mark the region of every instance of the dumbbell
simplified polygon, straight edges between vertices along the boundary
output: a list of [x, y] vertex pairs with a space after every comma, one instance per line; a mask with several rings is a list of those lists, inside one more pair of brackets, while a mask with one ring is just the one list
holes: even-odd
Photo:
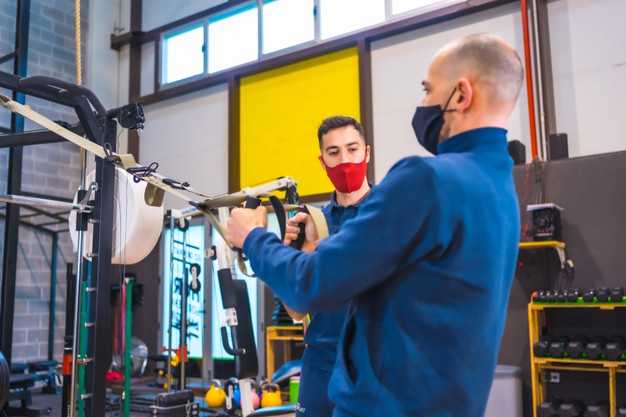
[[624, 288], [622, 287], [615, 287], [611, 289], [610, 296], [610, 300], [613, 302], [622, 302], [622, 300], [624, 296]]
[[576, 303], [578, 300], [578, 299], [582, 294], [582, 292], [578, 289], [575, 289], [567, 291], [567, 295], [566, 297], [568, 302], [572, 303]]
[[558, 414], [559, 417], [582, 417], [586, 409], [585, 405], [582, 401], [578, 400], [571, 400], [570, 402], [566, 402], [562, 403], [559, 407]]
[[569, 357], [575, 359], [582, 358], [588, 341], [587, 337], [582, 335], [580, 335], [571, 340], [570, 340], [566, 348], [566, 352]]
[[592, 339], [587, 345], [585, 349], [585, 353], [590, 360], [598, 360], [602, 359], [602, 355], [604, 352], [606, 344], [606, 339], [601, 336], [597, 336]]
[[549, 350], [548, 350], [551, 357], [556, 358], [560, 358], [564, 356], [569, 340], [567, 337], [562, 336], [555, 340], [550, 343]]
[[626, 405], [622, 405], [624, 406], [618, 407], [616, 417], [626, 417]]
[[560, 406], [562, 403], [562, 401], [558, 399], [554, 399], [554, 400], [547, 402], [540, 403], [537, 407], [537, 417], [552, 417], [558, 415]]
[[546, 295], [545, 291], [540, 291], [534, 295], [533, 298], [533, 302], [546, 302]]
[[565, 290], [560, 290], [556, 291], [556, 301], [560, 303], [566, 302], [567, 300], [567, 291]]
[[626, 354], [626, 341], [623, 337], [619, 336], [613, 336], [610, 341], [606, 344], [604, 352], [607, 360], [614, 361], [619, 361], [622, 356]]
[[596, 295], [596, 299], [600, 302], [606, 302], [609, 300], [610, 290], [606, 287], [602, 287], [597, 291]]
[[538, 342], [534, 343], [533, 348], [533, 352], [535, 357], [546, 357], [549, 351], [550, 345], [552, 342], [552, 337], [548, 335], [543, 335]]
[[584, 417], [610, 417], [610, 408], [608, 402], [601, 402], [595, 405], [588, 405], [584, 415]]
[[585, 290], [582, 295], [584, 302], [588, 303], [593, 302], [595, 297], [596, 297], [596, 292], [595, 288], [592, 288]]
[[556, 302], [557, 296], [557, 291], [548, 291], [546, 294], [546, 301], [549, 302]]

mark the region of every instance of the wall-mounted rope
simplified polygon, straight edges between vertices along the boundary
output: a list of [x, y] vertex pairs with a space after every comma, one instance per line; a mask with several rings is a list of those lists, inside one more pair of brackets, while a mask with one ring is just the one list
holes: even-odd
[[81, 42], [81, 30], [80, 15], [81, 13], [80, 0], [75, 0], [75, 37], [76, 59], [76, 84], [81, 85], [82, 83], [82, 65]]

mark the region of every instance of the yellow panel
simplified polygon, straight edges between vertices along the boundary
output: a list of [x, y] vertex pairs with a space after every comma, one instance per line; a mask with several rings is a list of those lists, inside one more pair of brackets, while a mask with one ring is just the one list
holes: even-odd
[[241, 79], [240, 86], [240, 186], [251, 186], [287, 175], [294, 177], [298, 183], [299, 195], [304, 196], [331, 192], [333, 188], [317, 158], [320, 153], [317, 138], [317, 129], [324, 118], [334, 115], [346, 115], [360, 120], [358, 65], [357, 48], [349, 49], [311, 59]]

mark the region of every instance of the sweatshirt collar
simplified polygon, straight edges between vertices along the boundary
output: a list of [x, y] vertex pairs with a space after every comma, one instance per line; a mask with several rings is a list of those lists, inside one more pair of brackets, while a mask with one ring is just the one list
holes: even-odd
[[495, 127], [484, 127], [463, 132], [452, 137], [438, 144], [438, 154], [451, 153], [461, 153], [471, 151], [497, 149], [502, 148], [506, 151], [508, 144], [506, 135], [508, 130]]

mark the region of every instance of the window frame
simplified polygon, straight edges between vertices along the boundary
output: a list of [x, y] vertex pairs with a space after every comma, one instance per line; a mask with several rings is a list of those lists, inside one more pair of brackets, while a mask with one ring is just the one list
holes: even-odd
[[[481, 3], [481, 0], [446, 0], [427, 6], [421, 7], [396, 14], [392, 14], [392, 0], [383, 0], [385, 4], [385, 18], [383, 22], [363, 27], [359, 29], [321, 40], [321, 14], [320, 0], [313, 0], [314, 39], [309, 41], [267, 53], [263, 53], [263, 7], [266, 0], [244, 0], [242, 1], [230, 1], [219, 7], [210, 10], [206, 16], [179, 26], [172, 23], [166, 31], [159, 32], [159, 28], [154, 30], [160, 34], [155, 45], [158, 49], [155, 72], [155, 91], [150, 95], [156, 95], [171, 88], [195, 84], [203, 79], [212, 79], [219, 80], [223, 74], [228, 74], [238, 71], [244, 73], [246, 68], [258, 66], [269, 61], [274, 61], [280, 57], [301, 54], [308, 50], [312, 50], [329, 45], [359, 37], [362, 33], [385, 32], [385, 27], [396, 25], [402, 21], [415, 19], [430, 13], [436, 14], [440, 10], [465, 4]], [[257, 59], [209, 73], [208, 51], [209, 31], [209, 22], [216, 17], [228, 14], [236, 14], [238, 9], [245, 9], [251, 5], [256, 5], [258, 21], [258, 32]], [[166, 61], [168, 56], [164, 40], [173, 33], [184, 33], [185, 29], [200, 24], [204, 26], [204, 69], [203, 73], [168, 83], [164, 82]], [[482, 3], [492, 3], [494, 7], [500, 4], [512, 2], [514, 0], [482, 0]], [[444, 16], [456, 14], [454, 9], [449, 13], [443, 13]], [[381, 35], [376, 37], [385, 37]]]
[[391, 22], [395, 20], [403, 19], [409, 17], [419, 15], [444, 8], [450, 6], [463, 3], [467, 3], [469, 0], [437, 0], [437, 3], [432, 4], [415, 8], [405, 11], [394, 14], [392, 11], [393, 9], [393, 4], [394, 0], [386, 0], [387, 10], [387, 20]]
[[[286, 54], [303, 49], [316, 44], [319, 42], [319, 20], [316, 16], [319, 4], [319, 0], [313, 0], [313, 12], [314, 20], [313, 24], [314, 32], [314, 36], [312, 40], [297, 44], [278, 50], [266, 53], [263, 52], [263, 7], [260, 7], [259, 12], [259, 59], [269, 58]], [[265, 6], [265, 0], [260, 5]]]
[[318, 25], [319, 29], [317, 41], [322, 42], [326, 42], [345, 37], [368, 30], [374, 28], [380, 27], [385, 25], [389, 23], [389, 5], [392, 0], [380, 0], [384, 2], [384, 13], [385, 15], [383, 21], [365, 26], [346, 32], [338, 34], [322, 39], [321, 36], [321, 19], [320, 14], [323, 14], [323, 9], [319, 3], [322, 0], [317, 0], [318, 5], [317, 10], [315, 15], [316, 19], [319, 23]]
[[[206, 51], [207, 37], [207, 26], [205, 20], [207, 19], [202, 19], [168, 31], [161, 33], [158, 44], [160, 49], [158, 67], [158, 90], [184, 84], [204, 77], [207, 73]], [[167, 58], [168, 54], [166, 46], [166, 39], [175, 36], [188, 32], [201, 26], [203, 30], [204, 45], [203, 48], [203, 72], [171, 82], [166, 82], [165, 80], [167, 73], [166, 69], [167, 65]]]
[[[206, 69], [205, 74], [207, 76], [213, 76], [229, 70], [255, 62], [259, 60], [259, 50], [261, 31], [261, 24], [259, 6], [261, 4], [261, 0], [255, 0], [253, 1], [244, 2], [218, 13], [211, 15], [206, 18], [205, 41], [205, 47], [204, 51], [205, 55], [205, 65]], [[229, 18], [225, 15], [236, 15], [242, 12], [246, 12], [256, 7], [257, 14], [257, 50], [256, 59], [248, 61], [229, 67], [224, 68], [214, 72], [209, 72], [209, 53], [208, 49], [209, 35], [209, 26], [212, 20], [217, 21]], [[250, 8], [253, 4], [255, 7]]]

